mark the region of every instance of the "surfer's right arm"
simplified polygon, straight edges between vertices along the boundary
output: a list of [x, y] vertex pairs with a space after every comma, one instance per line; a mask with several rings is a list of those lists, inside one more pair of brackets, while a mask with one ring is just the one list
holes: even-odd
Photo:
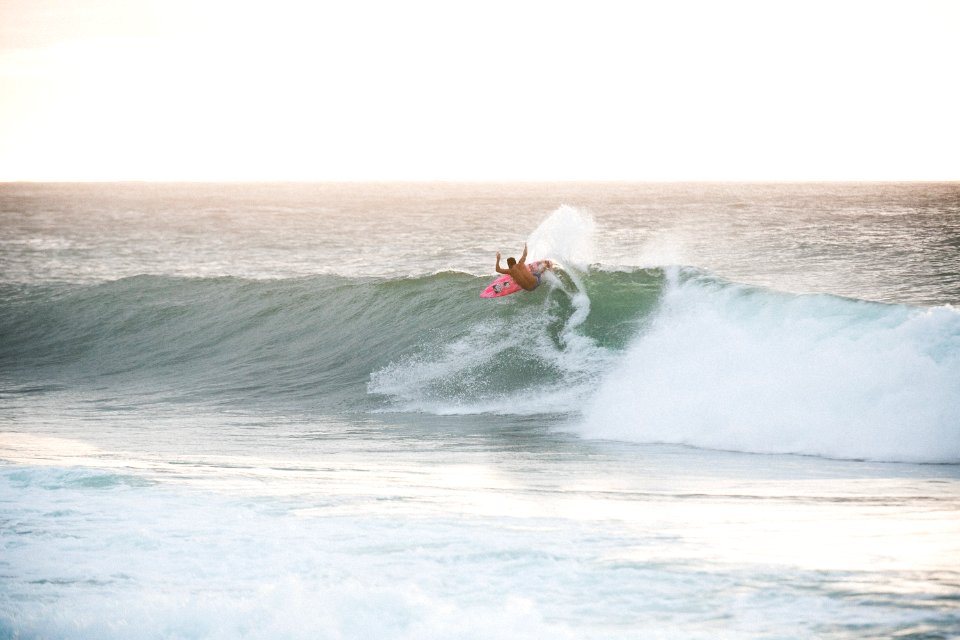
[[509, 271], [501, 268], [500, 264], [501, 256], [500, 252], [497, 252], [496, 257], [496, 264], [495, 268], [498, 273], [503, 274], [509, 274]]

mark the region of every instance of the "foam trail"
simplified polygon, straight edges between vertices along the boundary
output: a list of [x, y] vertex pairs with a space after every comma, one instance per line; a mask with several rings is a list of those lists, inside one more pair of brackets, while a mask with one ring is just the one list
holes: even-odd
[[682, 443], [700, 447], [763, 453], [795, 453], [840, 458], [914, 462], [960, 462], [960, 313], [950, 307], [924, 308], [854, 301], [827, 295], [794, 296], [677, 274], [675, 269], [655, 319], [625, 353], [617, 367], [609, 373], [586, 410], [580, 430], [586, 436], [643, 442]]
[[471, 326], [465, 335], [451, 342], [433, 345], [423, 344], [419, 352], [399, 359], [370, 374], [369, 392], [391, 398], [391, 410], [415, 411], [443, 415], [489, 413], [522, 415], [576, 411], [593, 390], [593, 381], [609, 364], [610, 352], [598, 346], [588, 337], [568, 338], [561, 349], [550, 340], [548, 327], [552, 316], [533, 306], [510, 321], [489, 321]]
[[583, 324], [590, 312], [590, 302], [581, 277], [595, 257], [595, 243], [594, 236], [596, 225], [593, 216], [587, 212], [564, 204], [551, 213], [528, 238], [528, 246], [532, 255], [548, 257], [562, 265], [565, 271], [574, 285], [575, 290], [571, 291], [562, 286], [558, 279], [554, 281], [555, 285], [569, 295], [575, 310], [565, 325], [561, 338], [568, 344], [582, 337], [575, 333], [576, 328]]

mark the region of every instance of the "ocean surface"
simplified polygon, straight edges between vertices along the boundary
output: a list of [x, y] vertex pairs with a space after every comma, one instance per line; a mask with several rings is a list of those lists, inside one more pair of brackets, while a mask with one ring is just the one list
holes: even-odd
[[[134, 638], [475, 639], [960, 638], [960, 184], [136, 184], [0, 184], [0, 638]], [[550, 258], [562, 265], [535, 291], [490, 301], [477, 297], [494, 274], [494, 253], [517, 256], [527, 242], [531, 259]]]

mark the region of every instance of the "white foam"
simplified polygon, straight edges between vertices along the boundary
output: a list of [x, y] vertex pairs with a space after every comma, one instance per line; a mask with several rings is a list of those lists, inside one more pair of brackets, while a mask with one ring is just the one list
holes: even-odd
[[645, 442], [663, 442], [759, 453], [794, 453], [843, 458], [922, 462], [960, 462], [960, 314], [948, 307], [925, 309], [860, 302], [829, 296], [795, 296], [713, 283], [701, 278], [684, 281], [674, 269], [657, 318], [635, 341], [592, 399], [579, 430], [585, 436]]
[[[662, 451], [647, 456], [619, 447], [576, 446], [572, 441], [535, 438], [513, 442], [503, 434], [472, 432], [465, 439], [400, 437], [391, 425], [340, 424], [321, 438], [312, 420], [291, 431], [271, 427], [227, 434], [179, 416], [187, 431], [152, 435], [173, 457], [158, 454], [141, 439], [150, 429], [128, 429], [121, 439], [131, 450], [96, 447], [80, 462], [62, 459], [68, 466], [0, 465], [0, 511], [4, 524], [0, 637], [102, 639], [361, 638], [406, 639], [439, 638], [712, 638], [721, 637], [819, 637], [845, 619], [889, 637], [911, 623], [942, 634], [955, 627], [957, 549], [956, 472], [885, 469], [808, 459], [793, 465], [701, 451]], [[17, 438], [20, 451], [32, 449], [34, 459], [63, 454], [65, 442]], [[102, 415], [74, 425], [83, 433], [104, 428]], [[222, 459], [223, 447], [236, 448], [237, 455]]]
[[[547, 334], [551, 316], [548, 300], [546, 308], [532, 308], [507, 322], [488, 322], [475, 325], [462, 337], [445, 344], [427, 346], [418, 354], [395, 362], [371, 374], [368, 391], [393, 398], [392, 408], [443, 415], [490, 413], [522, 415], [576, 411], [590, 393], [601, 371], [608, 367], [612, 354], [587, 337], [576, 334], [569, 321], [560, 334], [562, 344], [556, 345]], [[507, 360], [512, 355], [517, 363], [535, 363], [544, 373], [521, 388], [505, 391], [489, 378], [501, 375], [518, 379]]]

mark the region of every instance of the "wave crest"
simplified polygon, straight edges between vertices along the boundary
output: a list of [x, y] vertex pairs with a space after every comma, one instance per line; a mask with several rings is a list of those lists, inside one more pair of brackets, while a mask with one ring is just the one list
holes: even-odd
[[577, 431], [586, 436], [655, 443], [676, 443], [711, 448], [762, 453], [794, 453], [843, 458], [922, 462], [960, 462], [960, 314], [950, 307], [922, 308], [865, 302], [824, 295], [792, 295], [727, 284], [704, 277], [683, 278], [679, 273], [666, 287], [660, 308], [647, 328], [640, 333], [591, 399]]

